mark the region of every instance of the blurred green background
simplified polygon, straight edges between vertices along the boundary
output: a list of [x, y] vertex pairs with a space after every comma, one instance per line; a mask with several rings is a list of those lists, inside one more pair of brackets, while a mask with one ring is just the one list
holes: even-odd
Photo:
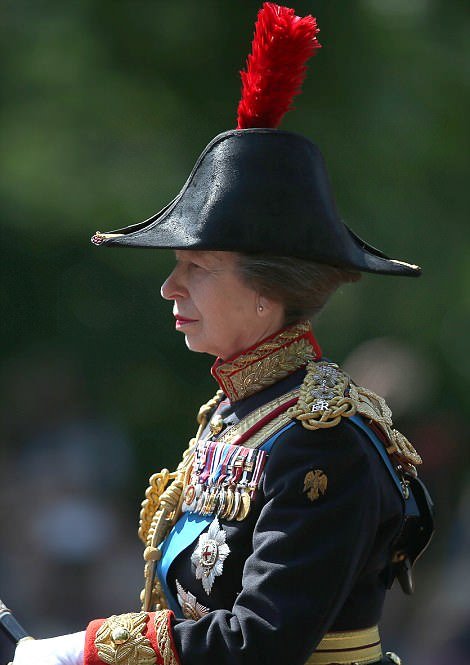
[[[13, 548], [19, 526], [38, 497], [38, 469], [51, 468], [64, 481], [64, 494], [77, 496], [77, 479], [70, 490], [58, 451], [67, 446], [68, 437], [56, 434], [78, 423], [100, 442], [100, 428], [105, 428], [110, 444], [89, 451], [98, 481], [91, 492], [99, 505], [113, 495], [124, 529], [132, 539], [140, 498], [151, 471], [175, 464], [190, 435], [198, 406], [216, 391], [208, 370], [211, 358], [188, 353], [182, 336], [174, 333], [170, 305], [159, 298], [159, 286], [172, 265], [171, 252], [99, 249], [88, 242], [95, 230], [111, 230], [148, 217], [166, 204], [180, 189], [200, 152], [216, 133], [235, 127], [240, 71], [248, 54], [258, 2], [83, 0], [65, 3], [50, 0], [4, 0], [1, 6], [0, 196], [1, 197], [1, 458], [3, 555], [0, 577], [28, 624], [49, 633], [81, 627], [83, 618], [117, 610], [98, 601], [76, 600], [71, 614], [70, 588], [51, 604], [48, 619], [44, 600], [63, 573], [88, 581], [84, 561], [52, 569], [37, 582], [38, 575], [16, 578], [21, 538]], [[318, 144], [325, 155], [341, 215], [361, 237], [394, 257], [423, 266], [420, 280], [367, 276], [337, 295], [315, 327], [326, 355], [380, 381], [382, 368], [396, 370], [393, 381], [383, 387], [397, 415], [397, 426], [407, 432], [425, 457], [423, 474], [437, 496], [439, 536], [423, 561], [419, 595], [406, 605], [393, 595], [389, 614], [390, 635], [413, 660], [412, 663], [450, 663], [448, 648], [468, 655], [469, 604], [456, 601], [463, 588], [458, 583], [451, 598], [433, 595], [435, 588], [449, 589], [448, 572], [470, 550], [468, 436], [470, 356], [467, 349], [470, 304], [469, 242], [466, 230], [469, 128], [470, 15], [465, 3], [439, 0], [302, 0], [294, 4], [298, 14], [315, 13], [323, 48], [311, 62], [302, 94], [281, 127], [302, 133]], [[423, 626], [430, 626], [449, 604], [447, 633], [423, 645]], [[99, 549], [97, 571], [113, 558], [113, 548]], [[51, 456], [37, 462], [42, 441]], [[33, 578], [37, 605], [25, 588]], [[132, 577], [123, 564], [119, 579]]]

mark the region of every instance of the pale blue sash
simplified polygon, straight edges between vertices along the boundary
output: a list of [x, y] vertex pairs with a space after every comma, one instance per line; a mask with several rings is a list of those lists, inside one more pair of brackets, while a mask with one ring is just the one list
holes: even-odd
[[[196, 513], [186, 512], [178, 521], [160, 547], [162, 554], [161, 558], [157, 565], [156, 573], [158, 577], [168, 602], [169, 608], [174, 612], [177, 617], [181, 618], [181, 609], [178, 603], [168, 585], [167, 576], [170, 566], [179, 554], [196, 540], [199, 536], [211, 523], [214, 519], [214, 515], [200, 515]], [[291, 422], [276, 433], [259, 448], [269, 454], [274, 444], [280, 435], [295, 424], [295, 422]]]

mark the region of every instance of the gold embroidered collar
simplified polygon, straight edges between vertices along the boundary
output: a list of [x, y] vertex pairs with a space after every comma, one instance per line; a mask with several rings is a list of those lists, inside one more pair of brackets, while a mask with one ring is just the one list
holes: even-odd
[[286, 328], [263, 340], [257, 345], [226, 361], [218, 358], [211, 369], [211, 373], [231, 402], [238, 401], [254, 394], [270, 386], [299, 369], [310, 361], [321, 357], [321, 350], [313, 335], [310, 322], [302, 322]]

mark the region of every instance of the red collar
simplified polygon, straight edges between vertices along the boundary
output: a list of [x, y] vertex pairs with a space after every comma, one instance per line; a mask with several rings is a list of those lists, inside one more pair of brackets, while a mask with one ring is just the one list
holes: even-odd
[[220, 387], [232, 402], [243, 399], [260, 391], [286, 377], [305, 365], [311, 360], [318, 360], [321, 356], [321, 350], [314, 336], [309, 322], [302, 322], [281, 330], [241, 353], [224, 361], [219, 357], [212, 367], [211, 374], [217, 381]]

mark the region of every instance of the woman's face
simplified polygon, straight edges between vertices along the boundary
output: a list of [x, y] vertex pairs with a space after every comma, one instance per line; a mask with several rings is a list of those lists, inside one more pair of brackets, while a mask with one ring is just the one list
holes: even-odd
[[263, 297], [244, 283], [238, 273], [237, 264], [237, 254], [232, 252], [176, 250], [176, 266], [161, 287], [161, 294], [163, 298], [174, 301], [173, 311], [176, 321], [176, 329], [184, 333], [188, 348], [194, 351], [203, 352], [226, 359], [237, 354], [272, 334], [282, 327], [284, 314], [282, 305]]

